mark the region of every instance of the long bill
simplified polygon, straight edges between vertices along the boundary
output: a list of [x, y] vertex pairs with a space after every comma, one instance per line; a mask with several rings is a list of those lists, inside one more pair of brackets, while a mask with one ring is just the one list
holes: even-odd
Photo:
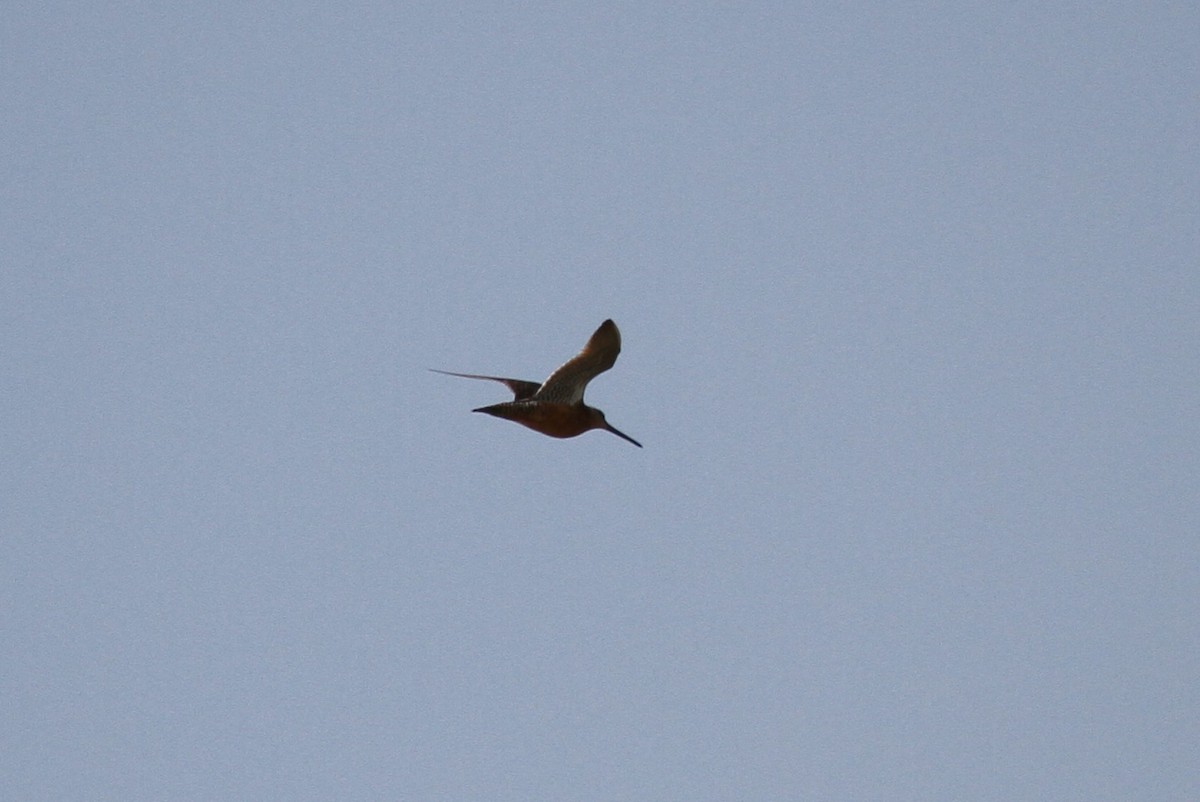
[[606, 430], [624, 439], [638, 447], [641, 448], [644, 447], [637, 441], [625, 434], [606, 422], [605, 422], [604, 427]]

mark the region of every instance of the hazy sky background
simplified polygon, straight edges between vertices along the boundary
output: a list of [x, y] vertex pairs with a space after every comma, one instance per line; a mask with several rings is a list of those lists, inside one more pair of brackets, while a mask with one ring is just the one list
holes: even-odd
[[[1195, 3], [53, 4], [14, 2], [1, 20], [0, 429], [0, 783], [5, 799], [828, 800], [1198, 800], [1200, 795], [1200, 14]], [[469, 410], [505, 398], [504, 387], [429, 374], [427, 366], [541, 380], [609, 316], [622, 328], [625, 352], [587, 393], [644, 451], [601, 431], [560, 442]]]

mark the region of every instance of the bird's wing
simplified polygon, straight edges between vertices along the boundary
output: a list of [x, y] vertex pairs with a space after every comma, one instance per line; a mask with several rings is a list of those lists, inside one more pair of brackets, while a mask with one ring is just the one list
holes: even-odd
[[555, 403], [574, 404], [581, 402], [587, 383], [595, 377], [613, 366], [620, 351], [620, 334], [612, 319], [605, 321], [593, 334], [581, 352], [555, 370], [545, 381], [537, 392], [535, 398]]
[[430, 370], [445, 375], [466, 378], [495, 381], [506, 385], [514, 394], [514, 400], [522, 400], [530, 398], [539, 390], [540, 386], [537, 382], [490, 376], [450, 372], [431, 368]]

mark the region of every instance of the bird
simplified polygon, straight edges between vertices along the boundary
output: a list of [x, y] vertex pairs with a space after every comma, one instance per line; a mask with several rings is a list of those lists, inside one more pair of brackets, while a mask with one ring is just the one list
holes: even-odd
[[599, 326], [579, 353], [556, 369], [542, 383], [494, 376], [460, 373], [429, 368], [434, 372], [457, 377], [493, 381], [504, 384], [514, 395], [514, 400], [471, 410], [516, 422], [542, 434], [557, 438], [572, 438], [594, 429], [607, 430], [642, 449], [642, 444], [617, 429], [607, 422], [603, 411], [583, 404], [584, 389], [591, 380], [614, 365], [621, 348], [620, 332], [613, 320], [607, 319]]

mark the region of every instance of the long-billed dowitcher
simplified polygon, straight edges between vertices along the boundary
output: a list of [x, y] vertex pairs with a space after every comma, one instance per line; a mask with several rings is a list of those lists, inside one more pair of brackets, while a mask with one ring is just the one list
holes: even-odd
[[621, 432], [607, 422], [603, 411], [583, 404], [583, 393], [588, 382], [614, 365], [620, 350], [620, 332], [610, 318], [599, 326], [581, 352], [558, 368], [542, 383], [491, 376], [457, 373], [432, 369], [436, 372], [459, 377], [495, 381], [505, 384], [514, 394], [514, 400], [472, 410], [517, 422], [535, 431], [557, 438], [571, 438], [593, 429], [606, 430], [640, 447], [640, 443]]

